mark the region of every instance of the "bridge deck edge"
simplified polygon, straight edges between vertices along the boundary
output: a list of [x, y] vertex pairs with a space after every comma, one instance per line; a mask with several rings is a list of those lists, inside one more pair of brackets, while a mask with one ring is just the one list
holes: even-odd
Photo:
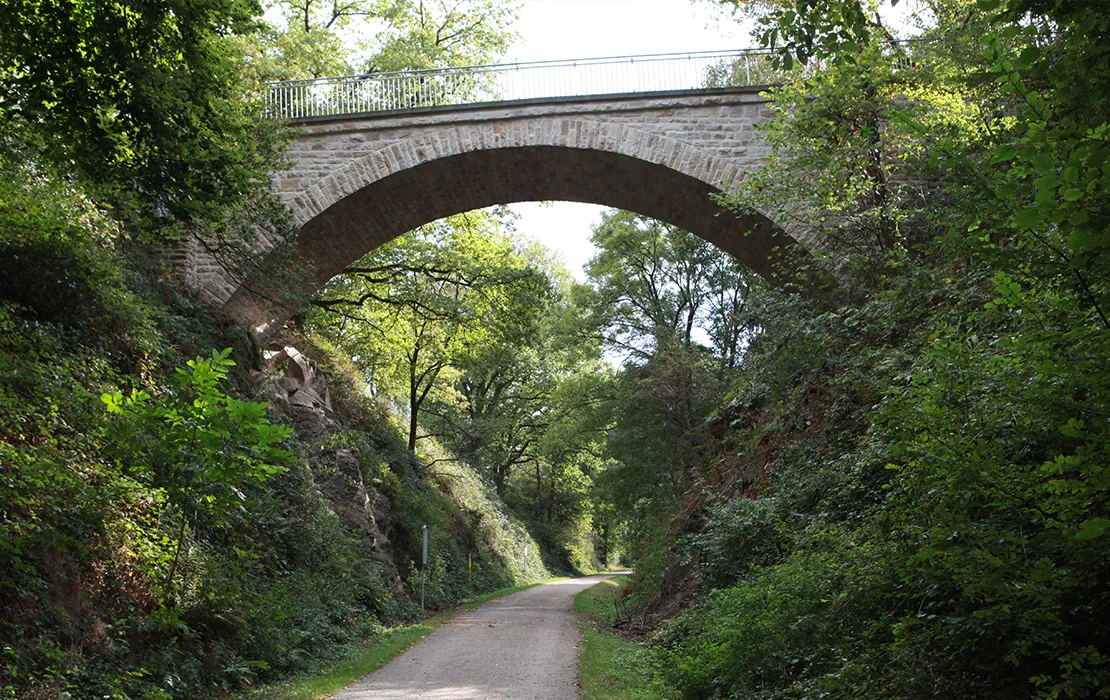
[[473, 111], [494, 108], [507, 108], [590, 102], [604, 102], [608, 101], [654, 99], [673, 97], [686, 97], [702, 95], [755, 94], [776, 86], [771, 84], [753, 86], [691, 89], [628, 93], [613, 93], [592, 95], [549, 97], [430, 106], [411, 109], [345, 113], [341, 114], [299, 118], [285, 122], [291, 126], [318, 124], [355, 120], [360, 121], [452, 112]]

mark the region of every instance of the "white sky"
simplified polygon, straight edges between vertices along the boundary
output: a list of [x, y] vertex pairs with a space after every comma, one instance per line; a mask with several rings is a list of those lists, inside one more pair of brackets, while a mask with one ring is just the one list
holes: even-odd
[[[515, 27], [521, 37], [505, 59], [509, 61], [534, 61], [743, 48], [754, 44], [743, 28], [716, 8], [709, 0], [525, 0]], [[592, 226], [599, 222], [603, 207], [579, 203], [555, 202], [548, 205], [525, 203], [513, 205], [512, 209], [519, 214], [518, 231], [561, 253], [571, 273], [580, 280], [584, 279], [583, 266], [595, 251], [589, 240]]]
[[742, 48], [752, 43], [746, 33], [738, 32], [739, 26], [715, 7], [711, 0], [525, 0], [515, 28], [522, 37], [508, 55], [509, 60], [532, 61]]

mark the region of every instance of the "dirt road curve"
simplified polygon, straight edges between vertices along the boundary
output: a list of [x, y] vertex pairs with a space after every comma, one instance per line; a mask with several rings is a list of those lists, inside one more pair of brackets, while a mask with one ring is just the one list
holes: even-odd
[[331, 698], [339, 700], [572, 700], [576, 697], [576, 677], [579, 636], [577, 619], [572, 610], [572, 599], [576, 594], [608, 576], [599, 575], [577, 579], [553, 582], [495, 600], [457, 616], [376, 673], [366, 676]]

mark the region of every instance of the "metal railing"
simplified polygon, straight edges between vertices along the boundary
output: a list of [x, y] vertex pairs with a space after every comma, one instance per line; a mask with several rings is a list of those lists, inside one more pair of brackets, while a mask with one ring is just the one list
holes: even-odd
[[513, 100], [765, 85], [782, 79], [782, 74], [772, 68], [769, 50], [747, 50], [645, 55], [403, 71], [310, 80], [286, 81], [267, 84], [267, 111], [270, 116], [294, 121], [316, 117]]

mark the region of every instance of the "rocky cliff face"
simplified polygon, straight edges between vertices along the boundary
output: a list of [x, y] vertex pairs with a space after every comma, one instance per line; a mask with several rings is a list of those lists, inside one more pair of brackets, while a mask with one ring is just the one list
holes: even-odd
[[548, 575], [541, 562], [538, 546], [478, 475], [458, 465], [450, 475], [438, 466], [434, 473], [425, 471], [421, 461], [409, 452], [393, 424], [390, 409], [362, 392], [362, 381], [348, 361], [299, 337], [272, 345], [264, 354], [263, 393], [273, 410], [292, 423], [300, 452], [310, 462], [314, 486], [328, 501], [345, 528], [380, 565], [392, 593], [403, 600], [415, 594], [405, 583], [414, 574], [420, 525], [432, 526], [434, 551], [425, 578], [431, 577], [444, 601], [488, 589], [531, 581]]

